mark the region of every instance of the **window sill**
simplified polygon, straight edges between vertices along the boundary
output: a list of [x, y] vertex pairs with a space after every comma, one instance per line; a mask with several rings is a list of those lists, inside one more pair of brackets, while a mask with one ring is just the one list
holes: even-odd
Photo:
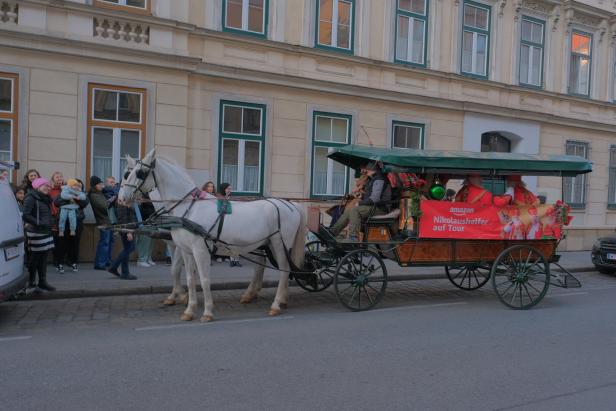
[[327, 46], [318, 44], [314, 46], [316, 47], [314, 48], [326, 51], [341, 53], [349, 55], [354, 55], [354, 50], [352, 49], [347, 49], [329, 46]]
[[461, 71], [460, 73], [462, 76], [480, 80], [489, 80], [489, 76], [487, 75], [482, 75], [470, 73], [463, 72]]
[[266, 39], [267, 37], [266, 33], [262, 33], [249, 31], [225, 26], [224, 28], [223, 26], [223, 32], [236, 34], [253, 37], [256, 38]]

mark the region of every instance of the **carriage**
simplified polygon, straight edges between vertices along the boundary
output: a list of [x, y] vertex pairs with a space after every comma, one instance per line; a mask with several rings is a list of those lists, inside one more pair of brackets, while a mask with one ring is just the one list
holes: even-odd
[[[307, 244], [304, 275], [294, 275], [296, 282], [307, 291], [318, 292], [332, 286], [340, 302], [352, 311], [367, 310], [377, 305], [384, 295], [389, 280], [385, 260], [392, 260], [401, 267], [420, 266], [443, 266], [450, 283], [463, 290], [479, 289], [490, 281], [499, 301], [513, 309], [529, 309], [541, 301], [551, 285], [562, 287], [581, 287], [579, 281], [558, 264], [557, 246], [563, 237], [562, 226], [569, 223], [568, 206], [561, 202], [522, 207], [479, 206], [468, 203], [435, 200], [421, 193], [426, 187], [415, 186], [406, 192], [389, 213], [369, 216], [363, 223], [359, 243], [342, 241], [333, 236], [323, 224], [323, 214], [318, 207], [309, 207], [308, 227], [317, 239]], [[484, 177], [493, 187], [502, 183], [507, 176], [539, 176], [572, 177], [592, 171], [592, 164], [585, 159], [573, 156], [535, 155], [512, 153], [489, 153], [393, 149], [349, 145], [333, 150], [328, 157], [355, 170], [370, 161], [380, 162], [384, 172], [398, 175], [427, 177], [440, 192], [444, 188], [439, 179], [461, 179], [474, 174]], [[559, 274], [550, 273], [551, 264], [560, 267]]]

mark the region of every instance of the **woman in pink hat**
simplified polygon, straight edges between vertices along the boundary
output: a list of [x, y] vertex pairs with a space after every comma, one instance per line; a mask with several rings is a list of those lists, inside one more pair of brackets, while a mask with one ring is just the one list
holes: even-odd
[[[55, 288], [48, 283], [46, 279], [47, 259], [48, 251], [54, 247], [53, 236], [52, 238], [51, 229], [54, 223], [51, 210], [51, 198], [49, 194], [51, 187], [49, 182], [46, 178], [39, 177], [32, 182], [32, 186], [33, 190], [28, 192], [24, 201], [24, 206], [23, 217], [30, 256], [28, 263], [29, 279], [27, 292], [37, 292], [41, 290], [50, 291], [55, 291]], [[36, 282], [36, 277], [38, 271], [38, 285]]]

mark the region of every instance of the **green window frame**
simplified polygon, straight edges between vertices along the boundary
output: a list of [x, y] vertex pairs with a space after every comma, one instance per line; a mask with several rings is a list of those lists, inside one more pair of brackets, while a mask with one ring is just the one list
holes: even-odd
[[609, 157], [608, 180], [608, 209], [616, 209], [616, 145], [611, 145], [609, 151]]
[[[228, 32], [249, 35], [263, 38], [267, 38], [269, 14], [269, 0], [223, 0], [222, 9], [222, 26], [224, 32]], [[251, 30], [250, 26], [251, 22], [250, 18], [252, 14], [250, 13], [257, 9], [262, 9], [261, 30]], [[229, 12], [229, 5], [236, 7], [241, 6], [241, 11], [239, 21], [234, 24], [228, 21], [229, 17], [233, 14]], [[263, 7], [255, 7], [259, 2]]]
[[[586, 204], [587, 182], [587, 174], [582, 174], [574, 177], [565, 177], [562, 179], [563, 183], [562, 194], [563, 192], [563, 200], [573, 208], [576, 209], [584, 209]], [[565, 154], [579, 156], [588, 159], [589, 157], [589, 143], [581, 141], [567, 140], [565, 146]]]
[[[465, 0], [463, 4], [461, 45], [460, 62], [460, 70], [461, 74], [471, 77], [483, 79], [488, 79], [489, 75], [491, 15], [492, 8], [490, 6], [468, 0]], [[483, 13], [486, 14], [485, 25], [477, 24]], [[483, 67], [479, 70], [480, 64], [481, 47], [483, 47]]]
[[[392, 131], [390, 145], [393, 148], [405, 148], [424, 149], [425, 141], [425, 124], [409, 122], [397, 121], [392, 121]], [[416, 147], [408, 144], [409, 137], [413, 138], [414, 137], [409, 135], [409, 129], [414, 129], [419, 130], [419, 138], [418, 136], [419, 143]], [[403, 137], [405, 141], [405, 145], [398, 144]], [[402, 128], [406, 128], [404, 135], [400, 132]], [[399, 139], [397, 144], [396, 139]]]
[[[568, 85], [568, 93], [572, 95], [584, 97], [589, 97], [590, 95], [592, 76], [592, 62], [593, 34], [577, 30], [572, 30], [570, 40], [569, 78]], [[588, 54], [581, 51], [574, 51], [576, 44], [576, 36], [580, 37], [584, 37], [588, 39]], [[583, 79], [579, 70], [585, 66], [586, 66], [586, 70], [587, 78]], [[585, 80], [585, 90], [581, 90]], [[573, 72], [577, 66], [578, 72]]]
[[427, 61], [428, 27], [429, 0], [397, 0], [396, 5], [396, 16], [395, 25], [396, 29], [395, 42], [395, 62], [420, 67], [426, 67]]
[[[266, 129], [266, 105], [225, 100], [220, 101], [219, 127], [218, 168], [218, 184], [225, 182], [231, 183], [234, 195], [262, 195], [264, 182], [265, 141]], [[254, 128], [256, 124], [258, 118], [258, 130]]]
[[[311, 175], [310, 194], [312, 198], [341, 198], [347, 191], [349, 180], [349, 172], [348, 168], [327, 158], [323, 158], [331, 148], [343, 146], [349, 144], [351, 140], [352, 120], [352, 116], [343, 114], [318, 111], [313, 112], [311, 159]], [[334, 128], [339, 126], [346, 121], [346, 132], [343, 140], [334, 141]], [[340, 179], [344, 172], [344, 180], [343, 185], [339, 189], [335, 190], [336, 179]], [[328, 121], [329, 123], [329, 138], [324, 138], [327, 134]], [[316, 161], [318, 156], [322, 158], [321, 162]], [[318, 187], [325, 187], [324, 191]]]
[[[315, 47], [320, 49], [337, 51], [352, 54], [354, 53], [355, 2], [356, 0], [316, 0], [316, 6]], [[340, 38], [339, 34], [341, 29], [345, 30], [345, 26], [348, 31], [348, 47], [340, 46]], [[346, 7], [350, 8], [348, 21], [341, 20], [340, 15], [340, 11]], [[331, 10], [331, 16], [321, 15], [324, 10], [327, 12]], [[323, 41], [327, 38], [328, 32], [326, 29], [328, 25], [330, 26], [328, 42]]]
[[[519, 75], [519, 84], [525, 86], [537, 88], [543, 88], [543, 72], [545, 39], [545, 21], [527, 16], [522, 16], [520, 30]], [[530, 33], [525, 33], [525, 26], [530, 29]], [[536, 65], [538, 63], [538, 71]]]

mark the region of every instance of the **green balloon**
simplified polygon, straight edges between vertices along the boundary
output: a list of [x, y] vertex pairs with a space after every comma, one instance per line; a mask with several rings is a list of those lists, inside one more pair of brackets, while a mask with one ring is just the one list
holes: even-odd
[[444, 198], [446, 193], [445, 187], [439, 184], [434, 184], [430, 189], [430, 195], [432, 199], [436, 200], [440, 200]]

